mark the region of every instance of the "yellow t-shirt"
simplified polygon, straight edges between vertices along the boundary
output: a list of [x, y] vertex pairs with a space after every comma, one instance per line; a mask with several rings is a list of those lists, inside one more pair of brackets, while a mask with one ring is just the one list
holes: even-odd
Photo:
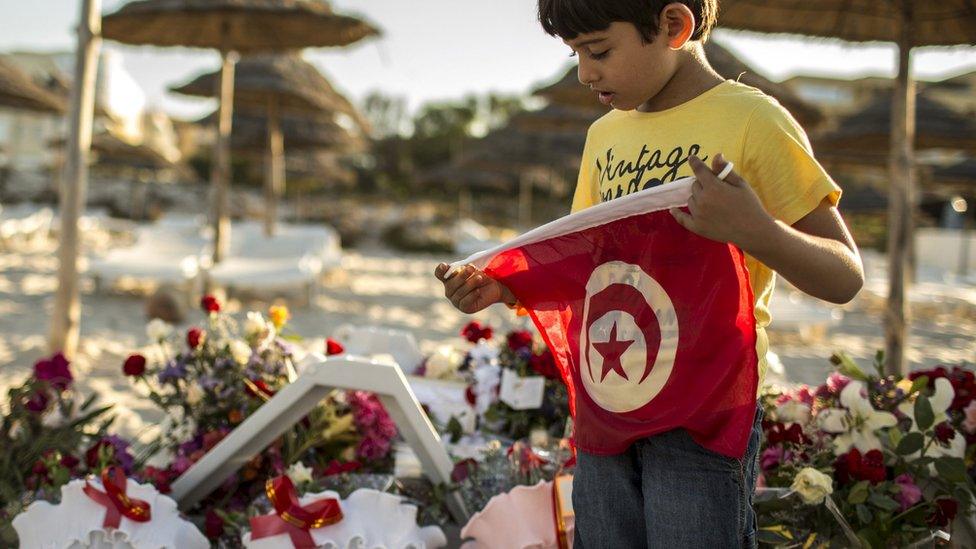
[[[789, 113], [774, 99], [754, 88], [729, 80], [678, 106], [660, 112], [612, 111], [593, 123], [588, 132], [572, 208], [575, 212], [593, 205], [694, 174], [687, 162], [690, 155], [696, 155], [709, 165], [713, 156], [719, 153], [734, 163], [736, 172], [753, 187], [768, 213], [791, 226], [812, 211], [826, 198], [836, 206], [842, 191], [815, 159], [807, 135]], [[769, 303], [775, 284], [775, 272], [747, 254], [746, 263], [754, 293], [760, 387], [766, 375], [768, 343], [765, 328], [770, 322]]]

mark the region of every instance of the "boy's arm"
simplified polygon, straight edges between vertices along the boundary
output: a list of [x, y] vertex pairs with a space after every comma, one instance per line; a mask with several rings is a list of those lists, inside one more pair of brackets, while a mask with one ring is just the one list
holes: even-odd
[[[672, 213], [678, 222], [693, 232], [714, 240], [732, 243], [782, 276], [799, 289], [812, 296], [834, 303], [845, 303], [851, 300], [863, 286], [863, 268], [858, 250], [838, 211], [826, 200], [792, 226], [773, 218], [765, 209], [753, 189], [733, 171], [723, 182], [696, 156], [688, 160], [697, 178], [688, 206], [689, 213], [673, 208]], [[717, 172], [726, 164], [721, 155], [715, 155], [712, 169]]]

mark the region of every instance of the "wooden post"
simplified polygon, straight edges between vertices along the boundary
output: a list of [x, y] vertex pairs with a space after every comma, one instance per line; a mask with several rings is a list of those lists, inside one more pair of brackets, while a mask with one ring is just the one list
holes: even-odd
[[78, 220], [85, 205], [88, 174], [88, 160], [91, 143], [95, 96], [95, 84], [101, 40], [101, 0], [82, 0], [78, 29], [78, 37], [71, 100], [69, 127], [70, 134], [66, 147], [65, 171], [60, 188], [60, 227], [58, 283], [49, 335], [49, 347], [51, 352], [63, 351], [70, 359], [77, 350], [80, 325], [80, 312], [78, 268], [79, 242]]
[[264, 231], [266, 236], [270, 237], [274, 236], [275, 226], [277, 219], [277, 206], [279, 198], [283, 193], [285, 176], [283, 137], [281, 129], [279, 105], [276, 98], [269, 98], [268, 103], [267, 137], [268, 143], [265, 166], [265, 183], [264, 187], [265, 205]]
[[218, 130], [211, 176], [213, 199], [212, 221], [214, 228], [213, 262], [218, 263], [226, 256], [229, 248], [230, 231], [229, 206], [229, 189], [231, 176], [230, 139], [233, 109], [234, 72], [237, 54], [224, 48], [221, 52], [221, 69], [217, 84], [217, 96], [219, 100]]
[[908, 275], [910, 243], [912, 238], [912, 219], [914, 199], [914, 171], [913, 146], [915, 134], [915, 85], [911, 78], [912, 18], [909, 2], [903, 4], [903, 15], [900, 39], [898, 43], [898, 73], [895, 83], [892, 113], [891, 150], [889, 160], [890, 185], [889, 190], [888, 229], [889, 295], [885, 317], [886, 359], [885, 369], [888, 374], [907, 374], [907, 364], [905, 360], [905, 348], [911, 315], [906, 298], [910, 284]]

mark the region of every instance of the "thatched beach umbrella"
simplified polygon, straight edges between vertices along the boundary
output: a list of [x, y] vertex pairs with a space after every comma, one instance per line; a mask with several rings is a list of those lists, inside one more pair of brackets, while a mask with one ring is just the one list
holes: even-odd
[[[833, 154], [856, 154], [861, 151], [879, 153], [886, 159], [889, 151], [892, 133], [891, 114], [893, 106], [893, 99], [891, 93], [882, 93], [860, 110], [838, 120], [836, 129], [815, 139], [818, 153]], [[915, 132], [913, 145], [916, 150], [943, 149], [965, 151], [976, 155], [976, 119], [958, 112], [923, 93], [915, 96]]]
[[[236, 108], [266, 111], [266, 135], [267, 163], [265, 182], [265, 233], [269, 236], [273, 235], [277, 212], [277, 203], [285, 187], [284, 143], [282, 137], [282, 112], [297, 113], [319, 117], [325, 115], [342, 114], [361, 127], [365, 127], [366, 122], [349, 101], [335, 90], [324, 76], [311, 64], [301, 58], [298, 53], [283, 55], [268, 54], [244, 57], [238, 64], [235, 71], [233, 101]], [[178, 93], [212, 98], [219, 73], [203, 74], [185, 85], [171, 89]]]
[[971, 0], [947, 0], [939, 2], [920, 0], [823, 0], [816, 2], [805, 0], [723, 0], [719, 20], [720, 27], [771, 33], [788, 33], [833, 38], [856, 42], [883, 41], [896, 43], [898, 47], [898, 68], [891, 113], [892, 121], [889, 167], [891, 173], [888, 246], [890, 291], [886, 316], [886, 367], [889, 373], [907, 373], [904, 352], [907, 325], [911, 317], [905, 298], [909, 243], [912, 237], [911, 215], [915, 202], [915, 179], [913, 145], [915, 130], [915, 103], [914, 82], [910, 76], [910, 52], [916, 46], [976, 45], [976, 8]]
[[16, 109], [23, 109], [32, 111], [58, 114], [66, 112], [66, 104], [64, 100], [33, 82], [28, 75], [6, 60], [0, 58], [0, 107], [8, 107]]
[[[332, 116], [291, 116], [285, 115], [280, 118], [280, 131], [285, 149], [302, 151], [320, 149], [326, 149], [337, 152], [357, 152], [363, 150], [367, 145], [365, 138], [358, 132], [350, 130], [335, 122]], [[234, 132], [231, 139], [232, 150], [252, 153], [265, 152], [267, 148], [267, 136], [270, 123], [269, 117], [253, 112], [241, 112], [234, 115]], [[209, 115], [206, 120], [216, 115]]]
[[[786, 86], [769, 80], [737, 58], [729, 51], [713, 40], [709, 40], [704, 47], [707, 59], [715, 70], [724, 78], [738, 80], [743, 83], [757, 88], [774, 97], [805, 127], [814, 127], [822, 121], [823, 117], [817, 108], [799, 97]], [[556, 83], [535, 90], [534, 94], [547, 98], [552, 103], [567, 106], [574, 106], [590, 110], [606, 112], [606, 108], [600, 104], [595, 94], [578, 82], [577, 71], [575, 65]]]
[[230, 158], [229, 138], [231, 125], [235, 54], [296, 50], [308, 47], [345, 46], [378, 33], [377, 29], [359, 19], [334, 13], [326, 2], [314, 0], [139, 0], [128, 4], [105, 18], [103, 31], [104, 37], [126, 43], [140, 45], [197, 47], [220, 50], [222, 60], [220, 75], [214, 94], [219, 97], [220, 112], [216, 153], [212, 173], [212, 182], [215, 193], [213, 219], [215, 226], [214, 261], [219, 262], [225, 254], [230, 226], [227, 211]]

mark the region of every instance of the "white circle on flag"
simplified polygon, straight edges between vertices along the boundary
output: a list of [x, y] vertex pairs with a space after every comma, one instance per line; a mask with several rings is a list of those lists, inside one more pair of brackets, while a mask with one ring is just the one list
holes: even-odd
[[[662, 286], [638, 265], [612, 260], [595, 268], [587, 282], [580, 337], [581, 377], [585, 390], [597, 405], [611, 412], [622, 413], [640, 409], [655, 398], [671, 375], [678, 345], [679, 332], [676, 313], [670, 298]], [[593, 298], [616, 285], [622, 285], [634, 289], [626, 293], [639, 295], [636, 303], [630, 299], [624, 307], [607, 310], [591, 321], [590, 316], [595, 309], [607, 308], [603, 306], [594, 307]], [[637, 317], [648, 310], [653, 313], [653, 325], [639, 325]]]

